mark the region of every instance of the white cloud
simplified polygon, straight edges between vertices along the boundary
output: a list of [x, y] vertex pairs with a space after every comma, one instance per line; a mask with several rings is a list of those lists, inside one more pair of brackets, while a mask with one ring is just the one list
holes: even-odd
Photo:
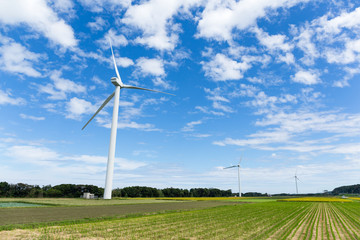
[[207, 38], [214, 39], [220, 41], [232, 41], [233, 29], [244, 30], [256, 24], [257, 19], [267, 16], [269, 12], [278, 8], [288, 8], [293, 6], [302, 2], [307, 2], [307, 0], [275, 0], [271, 1], [263, 0], [222, 1], [212, 0], [206, 2], [206, 6], [201, 15], [198, 25], [198, 32], [197, 36]]
[[358, 62], [360, 61], [360, 40], [347, 40], [345, 43], [345, 49], [333, 49], [329, 48], [325, 53], [328, 62], [330, 63], [345, 64], [354, 63], [355, 61]]
[[203, 124], [202, 123], [202, 121], [200, 120], [196, 121], [193, 121], [186, 124], [187, 125], [182, 128], [182, 131], [186, 132], [190, 132], [194, 131], [194, 127], [197, 125]]
[[292, 75], [292, 81], [299, 83], [301, 83], [307, 85], [311, 85], [320, 83], [320, 79], [318, 74], [314, 72], [310, 71], [299, 70], [293, 77]]
[[107, 27], [107, 23], [103, 18], [99, 17], [96, 17], [94, 22], [90, 22], [86, 25], [88, 26], [94, 31], [98, 31], [103, 30], [106, 25]]
[[116, 57], [116, 62], [118, 66], [126, 68], [130, 66], [134, 65], [134, 63], [132, 59], [125, 57]]
[[254, 90], [250, 90], [248, 89], [249, 92], [245, 92], [244, 94], [248, 94], [247, 96], [255, 98], [247, 103], [247, 105], [254, 107], [255, 107], [262, 113], [273, 112], [279, 109], [278, 105], [282, 104], [297, 103], [297, 97], [293, 95], [287, 94], [283, 94], [279, 96], [268, 96], [265, 92], [261, 91], [256, 93], [255, 92]]
[[104, 83], [106, 82], [102, 80], [97, 76], [93, 76], [91, 80], [95, 83], [104, 87], [108, 86], [108, 84]]
[[136, 5], [133, 5], [128, 8], [122, 20], [123, 23], [141, 30], [143, 36], [135, 38], [135, 42], [160, 50], [173, 50], [178, 42], [178, 33], [180, 32], [179, 25], [172, 22], [173, 15], [174, 17], [182, 7], [185, 13], [188, 8], [192, 6], [197, 1], [179, 1], [157, 0], [150, 0], [148, 1], [144, 1]]
[[125, 46], [128, 44], [128, 40], [126, 38], [123, 34], [117, 34], [116, 30], [112, 29], [110, 29], [104, 36], [102, 39], [96, 41], [100, 44], [100, 45], [102, 49], [109, 49], [109, 40], [110, 40], [113, 47], [116, 47]]
[[48, 6], [46, 0], [34, 0], [30, 1], [16, 0], [12, 0], [10, 1], [0, 1], [0, 23], [8, 25], [18, 25], [25, 24], [32, 29], [36, 31], [41, 33], [53, 42], [60, 45], [65, 48], [75, 47], [77, 45], [77, 41], [74, 36], [74, 31], [70, 25], [66, 24], [64, 20], [59, 18], [55, 12]]
[[53, 85], [51, 84], [48, 84], [44, 85], [39, 85], [38, 87], [38, 91], [41, 93], [45, 93], [50, 95], [49, 98], [49, 99], [56, 100], [66, 99], [66, 93], [64, 92], [55, 90]]
[[304, 64], [309, 65], [313, 65], [316, 58], [319, 57], [319, 52], [317, 49], [315, 44], [312, 40], [313, 34], [314, 34], [312, 29], [308, 28], [304, 28], [299, 35], [299, 36], [295, 38], [298, 40], [297, 45], [304, 53], [304, 56], [301, 60]]
[[299, 112], [289, 113], [279, 112], [267, 114], [265, 118], [256, 122], [257, 126], [265, 127], [265, 130], [252, 134], [240, 139], [229, 138], [219, 141], [214, 141], [213, 144], [221, 146], [231, 145], [240, 146], [246, 146], [258, 149], [270, 151], [277, 151], [282, 150], [312, 154], [320, 153], [355, 154], [359, 154], [359, 141], [351, 141], [352, 137], [358, 137], [360, 130], [360, 114], [342, 114], [334, 112]]
[[147, 165], [146, 163], [137, 161], [129, 160], [122, 158], [117, 158], [116, 161], [116, 165], [122, 170], [134, 170]]
[[20, 73], [32, 77], [41, 77], [41, 73], [33, 67], [33, 63], [38, 61], [41, 57], [41, 55], [29, 51], [22, 45], [15, 42], [11, 39], [4, 37], [0, 37], [0, 42], [4, 44], [0, 48], [0, 68], [5, 71], [13, 73]]
[[164, 64], [162, 60], [157, 58], [153, 58], [151, 59], [143, 57], [142, 57], [138, 59], [137, 58], [136, 65], [139, 69], [144, 75], [163, 76], [165, 75]]
[[292, 51], [293, 47], [291, 44], [285, 42], [286, 38], [287, 38], [286, 35], [278, 34], [274, 35], [270, 35], [262, 30], [262, 29], [256, 27], [252, 29], [256, 34], [257, 38], [262, 45], [266, 46], [269, 50], [273, 51], [280, 50], [286, 52]]
[[239, 79], [243, 78], [243, 74], [246, 70], [250, 68], [252, 66], [247, 62], [238, 62], [233, 60], [229, 58], [223, 54], [218, 53], [215, 56], [210, 62], [201, 62], [203, 70], [205, 71], [205, 76], [207, 76], [211, 78], [215, 81], [240, 80]]
[[[226, 112], [227, 113], [231, 113], [235, 111], [229, 106], [226, 104], [230, 104], [230, 100], [223, 96], [224, 92], [220, 87], [218, 87], [213, 89], [205, 88], [204, 89], [204, 90], [206, 94], [206, 98], [211, 101], [211, 107], [200, 106], [196, 106], [195, 109], [203, 113], [218, 116], [224, 116]], [[229, 96], [231, 95], [230, 93]], [[210, 109], [212, 108], [213, 110]]]
[[50, 78], [53, 82], [53, 84], [42, 85], [38, 86], [38, 90], [42, 93], [46, 93], [50, 95], [49, 99], [58, 100], [65, 99], [67, 94], [70, 93], [82, 93], [86, 92], [86, 88], [85, 87], [70, 80], [61, 77], [62, 73], [59, 69], [54, 71], [50, 73]]
[[196, 106], [195, 109], [203, 113], [208, 114], [214, 115], [217, 116], [223, 116], [224, 114], [223, 112], [213, 111], [214, 110], [209, 110], [209, 108], [204, 106]]
[[52, 150], [44, 147], [33, 146], [27, 145], [17, 145], [9, 148], [7, 152], [7, 155], [17, 160], [27, 162], [42, 164], [43, 161], [49, 161], [58, 160], [60, 156], [59, 155], [59, 154]]
[[5, 104], [14, 105], [21, 105], [26, 103], [26, 101], [24, 99], [20, 98], [12, 98], [10, 92], [5, 92], [0, 89], [0, 105], [7, 105]]
[[61, 71], [56, 70], [52, 72], [50, 76], [50, 79], [53, 80], [55, 88], [63, 92], [66, 92], [81, 93], [86, 91], [85, 87], [81, 85], [77, 84], [71, 80], [65, 79], [61, 77], [62, 73]]
[[292, 64], [295, 62], [295, 58], [293, 54], [291, 52], [294, 47], [292, 43], [286, 42], [288, 36], [280, 34], [270, 35], [261, 29], [257, 27], [255, 27], [251, 29], [256, 35], [257, 38], [261, 45], [265, 46], [274, 57], [279, 61], [285, 62], [287, 64]]
[[79, 0], [80, 3], [89, 10], [93, 12], [100, 12], [104, 11], [104, 9], [118, 10], [119, 7], [120, 9], [120, 10], [131, 5], [131, 0]]
[[340, 16], [333, 18], [329, 20], [327, 16], [325, 16], [319, 19], [319, 24], [320, 24], [322, 28], [316, 29], [319, 31], [323, 31], [327, 33], [337, 34], [338, 33], [343, 29], [341, 28], [346, 28], [351, 29], [356, 27], [357, 29], [360, 25], [360, 6], [353, 11], [348, 13], [349, 12], [343, 12]]
[[86, 114], [95, 113], [96, 109], [97, 110], [95, 106], [94, 106], [89, 102], [85, 100], [77, 98], [78, 97], [72, 97], [69, 102], [68, 101], [66, 106], [67, 114], [67, 118], [78, 120], [81, 115]]
[[28, 119], [36, 121], [40, 121], [45, 120], [45, 117], [38, 117], [24, 114], [20, 114], [20, 117], [24, 119]]
[[72, 0], [53, 0], [52, 3], [53, 3], [53, 7], [58, 11], [64, 13], [68, 13], [73, 11], [74, 4]]
[[[97, 164], [101, 164], [105, 166], [107, 162], [108, 158], [104, 156], [92, 155], [80, 155], [78, 156], [70, 156], [62, 157], [63, 160], [67, 160], [78, 161], [85, 163], [88, 165]], [[147, 165], [146, 163], [137, 161], [129, 160], [128, 160], [124, 158], [116, 158], [115, 161], [115, 166], [120, 168], [122, 170], [134, 170]]]
[[[130, 122], [119, 122], [118, 124], [118, 128], [123, 129], [124, 129], [128, 128], [141, 130], [146, 131], [157, 131], [159, 130], [155, 128], [153, 124], [146, 123], [144, 124], [139, 123], [132, 121]], [[110, 127], [109, 124], [108, 126]]]

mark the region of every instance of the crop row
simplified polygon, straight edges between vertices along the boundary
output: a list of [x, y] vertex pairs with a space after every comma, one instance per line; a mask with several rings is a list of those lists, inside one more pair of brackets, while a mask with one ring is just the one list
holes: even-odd
[[200, 210], [149, 216], [127, 219], [123, 219], [65, 226], [47, 227], [39, 229], [22, 231], [20, 237], [30, 239], [78, 239], [82, 238], [89, 239], [190, 239], [309, 239], [360, 239], [360, 205], [356, 203], [292, 202], [269, 202], [267, 203], [248, 204], [229, 206], [225, 206]]

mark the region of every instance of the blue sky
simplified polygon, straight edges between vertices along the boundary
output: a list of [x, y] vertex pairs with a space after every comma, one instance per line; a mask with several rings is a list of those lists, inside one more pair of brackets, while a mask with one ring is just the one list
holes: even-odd
[[113, 187], [120, 187], [140, 185], [160, 188], [169, 187], [191, 188], [196, 187], [213, 187], [237, 191], [237, 169], [221, 169], [237, 163], [242, 155], [242, 192], [295, 193], [294, 173], [300, 178], [299, 193], [320, 192], [340, 186], [360, 183], [360, 159], [360, 80], [360, 6], [356, 1], [260, 0], [225, 1], [215, 0], [202, 1], [198, 0], [171, 1], [167, 0], [134, 1], [128, 0], [59, 0], [55, 1], [35, 0], [29, 1], [7, 0], [0, 3], [0, 180], [13, 183], [22, 182], [41, 185], [67, 183], [104, 185], [112, 109], [112, 100], [83, 132], [81, 128], [102, 103], [115, 90], [109, 79], [115, 76], [107, 37], [111, 39], [123, 83], [172, 93], [177, 96], [126, 89], [121, 90], [114, 182]]

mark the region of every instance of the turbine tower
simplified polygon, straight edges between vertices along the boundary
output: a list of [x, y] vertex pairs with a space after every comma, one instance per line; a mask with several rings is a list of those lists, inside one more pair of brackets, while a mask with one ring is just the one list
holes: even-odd
[[242, 158], [240, 158], [239, 163], [238, 165], [235, 165], [224, 168], [222, 169], [228, 169], [236, 167], [238, 168], [238, 183], [239, 193], [239, 197], [241, 197], [241, 191], [240, 176], [240, 168], [241, 168], [240, 164], [242, 160]]
[[105, 186], [104, 199], [111, 199], [112, 195], [112, 188], [114, 167], [115, 151], [117, 130], [118, 120], [119, 101], [120, 95], [120, 89], [125, 88], [132, 89], [143, 90], [162, 93], [173, 95], [168, 93], [158, 91], [139, 87], [128, 85], [123, 84], [118, 71], [117, 66], [112, 47], [111, 43], [110, 41], [110, 46], [112, 54], [112, 58], [117, 78], [112, 76], [111, 81], [115, 87], [115, 91], [107, 98], [87, 123], [83, 126], [82, 131], [92, 120], [105, 106], [114, 96], [114, 101], [112, 121], [110, 139], [109, 149], [108, 156], [106, 177]]
[[300, 180], [297, 176], [297, 170], [295, 173], [294, 179], [295, 177], [296, 194], [298, 194], [298, 186], [297, 181], [299, 180], [300, 182]]

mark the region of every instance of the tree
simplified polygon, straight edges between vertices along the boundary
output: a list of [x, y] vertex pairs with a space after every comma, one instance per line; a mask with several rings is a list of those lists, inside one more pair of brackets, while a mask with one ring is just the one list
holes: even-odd
[[0, 182], [0, 197], [11, 197], [7, 194], [9, 194], [10, 186], [11, 185], [6, 182]]

